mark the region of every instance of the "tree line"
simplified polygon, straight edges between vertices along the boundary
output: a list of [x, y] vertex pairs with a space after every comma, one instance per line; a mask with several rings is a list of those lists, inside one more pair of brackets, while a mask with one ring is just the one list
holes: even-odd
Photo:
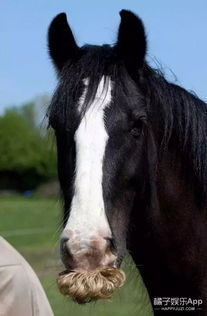
[[56, 154], [54, 138], [51, 131], [40, 127], [42, 124], [36, 121], [35, 103], [31, 102], [19, 107], [8, 108], [1, 117], [0, 115], [0, 189], [14, 189], [20, 191], [29, 190], [33, 190], [40, 184], [56, 177]]

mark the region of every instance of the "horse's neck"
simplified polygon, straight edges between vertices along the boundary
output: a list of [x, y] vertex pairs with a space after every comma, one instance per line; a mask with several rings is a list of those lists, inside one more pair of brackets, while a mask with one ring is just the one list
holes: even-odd
[[171, 213], [172, 217], [178, 216], [181, 220], [183, 216], [190, 216], [196, 211], [198, 207], [196, 199], [195, 184], [193, 183], [193, 179], [190, 175], [191, 173], [190, 169], [188, 174], [187, 167], [184, 171], [185, 166], [183, 164], [180, 160], [181, 155], [168, 152], [167, 151], [164, 155], [162, 160], [159, 165], [158, 172], [158, 188], [157, 193], [159, 202], [159, 206], [162, 213], [166, 214], [167, 218]]
[[[167, 295], [186, 296], [186, 295], [205, 298], [206, 294], [207, 278], [202, 276], [207, 275], [206, 261], [207, 263], [207, 220], [204, 220], [204, 212], [198, 208], [192, 180], [188, 179], [183, 175], [181, 162], [179, 160], [179, 155], [174, 156], [170, 152], [166, 152], [159, 166], [158, 170], [157, 181], [153, 188], [149, 190], [150, 186], [146, 190], [151, 192], [151, 202], [149, 206], [150, 197], [147, 192], [145, 201], [136, 201], [133, 213], [135, 217], [132, 221], [138, 223], [132, 232], [130, 250], [136, 264], [141, 266], [140, 270], [149, 292], [152, 297], [163, 294], [163, 296]], [[201, 283], [198, 289], [196, 281], [192, 281], [194, 276]]]
[[[187, 243], [189, 248], [196, 250], [194, 253], [195, 255], [199, 244], [201, 247], [207, 248], [200, 240], [201, 232], [205, 232], [207, 223], [205, 211], [199, 208], [199, 202], [197, 198], [195, 190], [196, 190], [194, 180], [192, 177], [188, 176], [186, 170], [183, 172], [184, 165], [177, 159], [172, 158], [172, 154], [168, 152], [162, 161], [159, 167], [157, 196], [159, 208], [158, 213], [159, 223], [162, 223], [158, 229], [164, 238], [165, 246], [170, 249], [170, 247], [177, 244], [185, 252]], [[205, 236], [207, 239], [207, 232]]]

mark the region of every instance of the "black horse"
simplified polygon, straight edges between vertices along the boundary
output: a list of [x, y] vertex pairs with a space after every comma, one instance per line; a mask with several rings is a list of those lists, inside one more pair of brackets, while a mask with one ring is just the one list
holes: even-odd
[[[58, 158], [58, 171], [64, 202], [64, 229], [61, 238], [61, 255], [66, 268], [79, 268], [91, 270], [101, 266], [119, 267], [128, 249], [142, 276], [153, 304], [155, 315], [163, 315], [179, 314], [178, 311], [162, 311], [168, 297], [175, 309], [191, 307], [190, 299], [194, 299], [195, 311], [190, 315], [207, 315], [207, 216], [206, 212], [207, 200], [207, 105], [193, 94], [174, 84], [167, 82], [163, 75], [149, 66], [145, 60], [147, 43], [144, 28], [141, 20], [131, 12], [122, 9], [117, 41], [114, 46], [107, 45], [99, 46], [86, 45], [78, 48], [64, 13], [58, 15], [51, 23], [48, 36], [50, 55], [58, 73], [59, 83], [49, 109], [49, 121], [56, 134]], [[190, 313], [183, 311], [182, 315]]]

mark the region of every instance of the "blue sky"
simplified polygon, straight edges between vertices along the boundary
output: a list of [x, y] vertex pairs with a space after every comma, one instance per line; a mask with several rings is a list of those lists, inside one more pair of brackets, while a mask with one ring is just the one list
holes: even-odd
[[161, 63], [170, 79], [175, 80], [169, 69], [175, 73], [179, 84], [190, 90], [194, 90], [201, 98], [207, 101], [207, 38], [206, 34], [207, 28], [207, 0], [175, 0], [171, 1], [161, 0], [58, 0], [5, 0], [1, 0], [0, 6], [0, 114], [5, 107], [19, 104], [31, 100], [38, 95], [45, 93], [51, 94], [56, 84], [55, 72], [50, 62], [47, 52], [46, 36], [49, 23], [55, 15], [61, 12], [67, 12], [68, 20], [74, 31], [78, 44], [93, 43], [99, 44], [106, 43], [114, 43], [116, 39], [117, 29], [120, 20], [118, 12], [123, 8], [132, 10], [141, 17], [145, 25], [148, 38], [148, 59], [151, 63], [154, 57]]

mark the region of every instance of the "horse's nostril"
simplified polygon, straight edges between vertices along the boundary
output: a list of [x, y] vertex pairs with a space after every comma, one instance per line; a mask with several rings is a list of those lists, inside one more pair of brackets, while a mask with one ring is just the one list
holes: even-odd
[[68, 237], [62, 237], [61, 240], [62, 243], [67, 243], [69, 239]]
[[105, 237], [104, 239], [107, 241], [108, 247], [112, 252], [115, 252], [116, 249], [115, 240], [113, 237]]
[[61, 240], [61, 244], [64, 245], [68, 242], [69, 238], [66, 237], [62, 237]]
[[65, 237], [64, 237], [62, 238], [61, 239], [60, 244], [60, 248], [61, 254], [65, 256], [69, 256], [70, 254], [69, 247], [68, 249], [68, 244], [69, 238]]

